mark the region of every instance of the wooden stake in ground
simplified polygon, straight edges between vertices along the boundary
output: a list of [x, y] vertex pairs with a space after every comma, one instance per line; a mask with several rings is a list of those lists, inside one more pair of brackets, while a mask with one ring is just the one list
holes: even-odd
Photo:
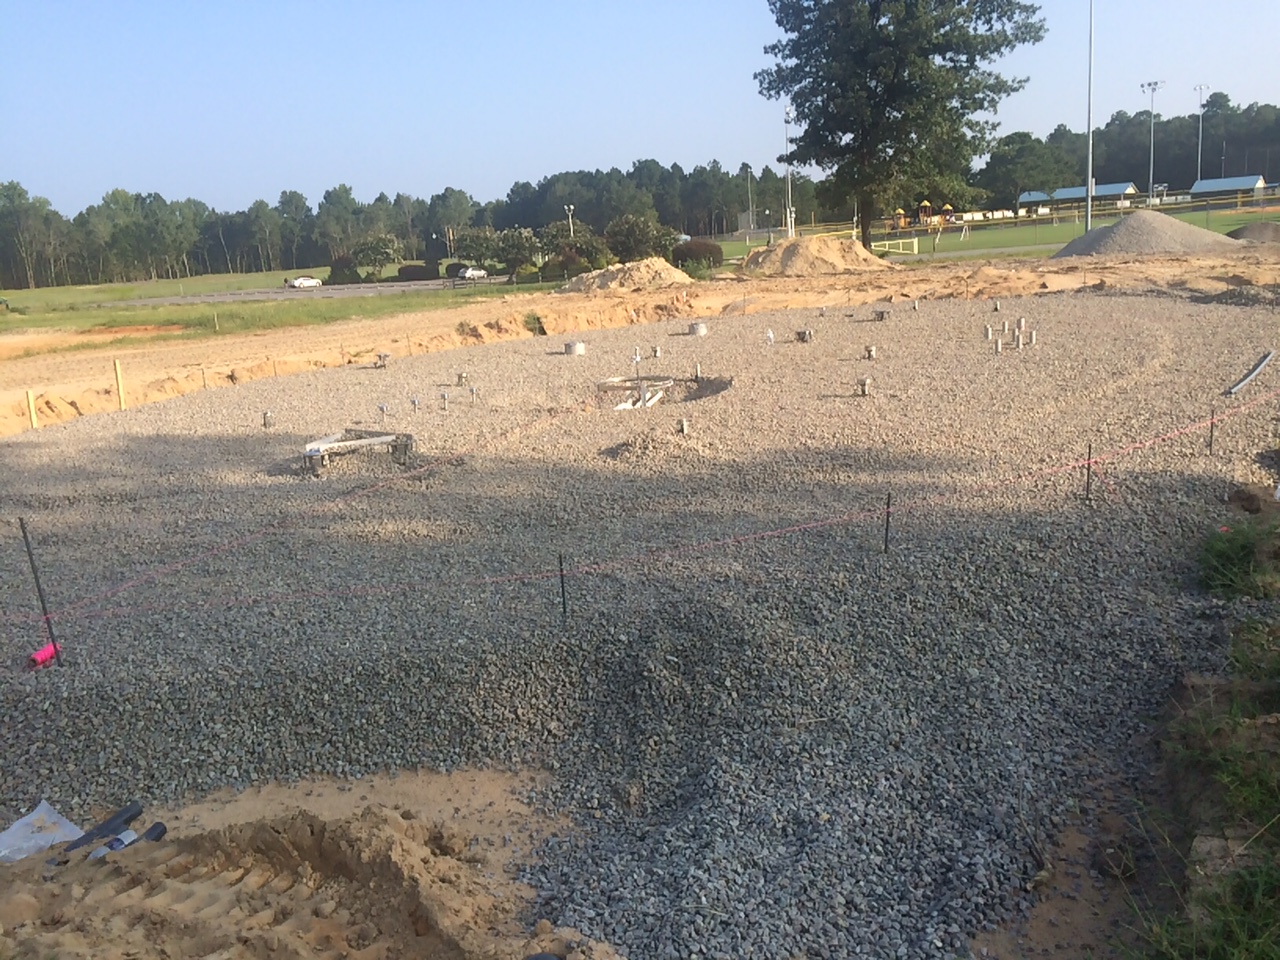
[[27, 389], [26, 394], [26, 398], [31, 428], [38, 429], [38, 423], [35, 403], [33, 391]]
[[113, 361], [118, 398], [119, 410], [124, 411], [126, 407], [121, 366], [119, 360]]

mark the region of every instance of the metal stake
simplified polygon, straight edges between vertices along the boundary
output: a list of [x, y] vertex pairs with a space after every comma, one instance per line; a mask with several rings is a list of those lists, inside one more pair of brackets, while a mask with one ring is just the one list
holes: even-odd
[[562, 613], [562, 621], [567, 623], [567, 595], [563, 552], [559, 556], [559, 573]]
[[1086, 501], [1091, 500], [1092, 472], [1092, 445], [1090, 441], [1087, 449], [1086, 472], [1086, 492], [1085, 490]]
[[891, 492], [887, 494], [885, 513], [884, 540], [884, 552], [886, 555], [889, 551], [890, 539], [890, 523], [891, 515], [892, 495]]
[[1211, 407], [1211, 416], [1208, 443], [1208, 452], [1211, 457], [1213, 454], [1215, 433], [1216, 415], [1216, 408]]
[[62, 666], [60, 647], [56, 640], [44, 590], [39, 575], [36, 561], [24, 517], [20, 518], [19, 523], [43, 615], [44, 622], [50, 641], [53, 645], [55, 658], [58, 666]]

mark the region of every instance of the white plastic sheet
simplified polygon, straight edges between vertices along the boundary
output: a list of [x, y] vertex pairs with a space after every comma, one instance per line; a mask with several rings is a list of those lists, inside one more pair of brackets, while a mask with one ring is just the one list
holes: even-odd
[[13, 862], [44, 851], [57, 844], [70, 841], [82, 837], [83, 831], [56, 811], [47, 801], [42, 800], [36, 808], [0, 833], [0, 862]]

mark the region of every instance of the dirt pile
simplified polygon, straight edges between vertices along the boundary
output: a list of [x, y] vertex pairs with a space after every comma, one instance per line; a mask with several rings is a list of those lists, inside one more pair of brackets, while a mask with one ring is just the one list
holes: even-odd
[[427, 956], [466, 960], [516, 960], [541, 951], [593, 960], [617, 957], [615, 953], [569, 929], [555, 930], [543, 922], [534, 935], [522, 934], [512, 920], [512, 906], [496, 896], [482, 866], [486, 860], [468, 836], [402, 811], [370, 808], [357, 816], [327, 821], [307, 812], [235, 825], [173, 841], [139, 845], [112, 855], [109, 865], [76, 856], [48, 882], [42, 882], [43, 856], [15, 864], [0, 872], [0, 903], [4, 904], [0, 953], [22, 959], [56, 956], [71, 960], [153, 960], [174, 956], [313, 958]]
[[747, 270], [758, 275], [798, 277], [846, 274], [867, 270], [884, 269], [892, 266], [851, 240], [841, 240], [834, 237], [796, 237], [753, 251], [747, 258], [744, 265]]
[[1280, 243], [1280, 222], [1270, 221], [1259, 221], [1242, 226], [1228, 233], [1227, 236], [1237, 240], [1241, 240], [1265, 243]]
[[1238, 241], [1176, 219], [1168, 215], [1144, 210], [1127, 215], [1114, 224], [1096, 229], [1074, 240], [1053, 256], [1057, 258], [1080, 256], [1144, 256], [1166, 254], [1193, 254], [1198, 255], [1221, 254], [1240, 249]]
[[559, 289], [560, 293], [581, 293], [605, 290], [625, 290], [636, 291], [660, 289], [666, 287], [689, 284], [695, 282], [688, 275], [661, 258], [651, 258], [618, 265], [578, 276]]

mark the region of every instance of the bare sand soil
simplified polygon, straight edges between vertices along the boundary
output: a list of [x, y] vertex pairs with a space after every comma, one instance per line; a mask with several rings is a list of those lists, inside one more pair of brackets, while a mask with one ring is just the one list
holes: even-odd
[[525, 320], [535, 313], [547, 334], [557, 338], [588, 330], [675, 319], [746, 315], [782, 309], [838, 308], [882, 301], [892, 304], [920, 300], [1007, 298], [1090, 287], [1127, 289], [1149, 286], [1192, 290], [1211, 297], [1244, 287], [1271, 287], [1280, 283], [1280, 251], [1256, 246], [1231, 257], [1097, 258], [1026, 262], [920, 264], [894, 271], [873, 269], [819, 277], [742, 277], [674, 287], [618, 287], [585, 293], [514, 295], [453, 310], [415, 313], [375, 320], [358, 319], [319, 327], [166, 342], [152, 339], [164, 331], [141, 328], [138, 344], [124, 331], [82, 333], [20, 330], [0, 335], [0, 437], [30, 428], [25, 391], [33, 391], [39, 423], [53, 423], [119, 408], [111, 359], [119, 359], [124, 370], [126, 403], [131, 406], [194, 391], [345, 364], [371, 364], [380, 352], [400, 357], [533, 336]]
[[537, 779], [488, 771], [451, 773], [411, 772], [346, 781], [322, 780], [222, 792], [182, 808], [147, 811], [146, 821], [158, 817], [170, 827], [161, 844], [139, 844], [97, 862], [86, 859], [93, 846], [76, 851], [65, 866], [51, 867], [43, 856], [0, 868], [0, 954], [20, 960], [55, 957], [103, 960], [158, 960], [171, 957], [391, 958], [424, 956], [466, 960], [516, 960], [539, 952], [604, 960], [614, 953], [569, 929], [554, 930], [547, 921], [530, 930], [518, 913], [532, 892], [514, 879], [516, 867], [545, 835], [566, 829], [515, 798]]

